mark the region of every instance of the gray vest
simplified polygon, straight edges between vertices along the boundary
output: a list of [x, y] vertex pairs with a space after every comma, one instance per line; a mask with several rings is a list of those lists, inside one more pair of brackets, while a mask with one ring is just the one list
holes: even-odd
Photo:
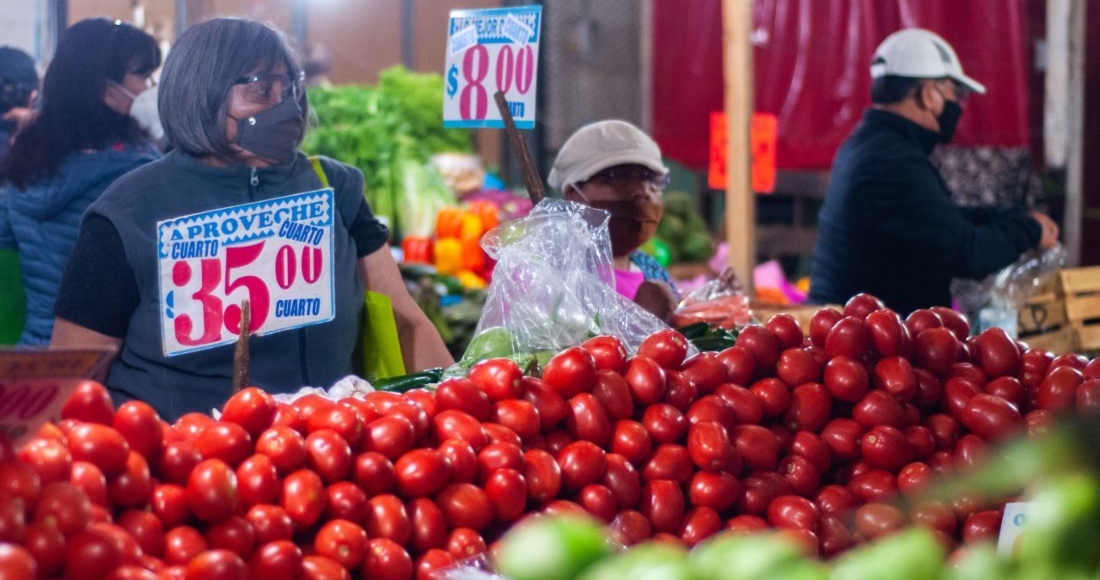
[[[165, 358], [162, 352], [156, 222], [191, 214], [320, 189], [321, 183], [307, 157], [299, 153], [290, 163], [254, 171], [259, 183], [252, 185], [253, 173], [247, 166], [212, 167], [178, 151], [131, 172], [112, 185], [88, 211], [108, 218], [118, 230], [128, 261], [136, 277], [141, 300], [130, 322], [119, 359], [113, 364], [106, 384], [117, 398], [135, 398], [148, 402], [168, 421], [190, 411], [206, 412], [220, 407], [231, 394], [234, 345], [226, 345]], [[303, 386], [328, 386], [352, 371], [353, 354], [362, 313], [364, 289], [358, 270], [356, 246], [348, 231], [364, 201], [362, 174], [355, 168], [327, 159], [321, 159], [325, 173], [335, 192], [334, 262], [336, 318], [330, 322], [251, 338], [251, 382], [270, 392], [292, 392]]]

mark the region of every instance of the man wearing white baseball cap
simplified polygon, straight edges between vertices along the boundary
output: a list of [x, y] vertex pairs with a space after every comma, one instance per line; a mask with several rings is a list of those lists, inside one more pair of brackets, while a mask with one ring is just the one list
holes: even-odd
[[890, 34], [877, 48], [871, 61], [871, 106], [835, 156], [824, 204], [819, 215], [819, 232], [812, 265], [810, 302], [842, 304], [859, 292], [871, 293], [904, 316], [919, 308], [951, 305], [950, 284], [952, 277], [981, 278], [1015, 261], [1022, 252], [1035, 248], [1048, 248], [1057, 244], [1058, 226], [1045, 214], [1019, 207], [959, 207], [952, 202], [951, 193], [929, 156], [937, 144], [950, 142], [962, 112], [961, 102], [972, 92], [985, 94], [985, 86], [965, 74], [953, 48], [940, 35], [913, 27]]
[[564, 199], [608, 211], [610, 215], [608, 226], [616, 278], [616, 290], [663, 320], [668, 320], [679, 298], [668, 271], [652, 257], [638, 250], [654, 235], [663, 213], [663, 191], [669, 182], [668, 169], [663, 163], [659, 147], [648, 135], [630, 123], [619, 120], [605, 120], [584, 126], [570, 136], [559, 151], [547, 180], [550, 186], [562, 192]]

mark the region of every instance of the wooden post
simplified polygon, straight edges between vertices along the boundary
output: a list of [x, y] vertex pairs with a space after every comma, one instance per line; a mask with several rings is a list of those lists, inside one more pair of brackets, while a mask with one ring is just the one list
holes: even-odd
[[514, 153], [520, 164], [523, 178], [529, 195], [533, 203], [537, 205], [540, 201], [546, 197], [544, 186], [526, 144], [514, 123], [514, 121], [502, 92], [498, 91], [493, 95], [505, 126], [505, 130]]
[[750, 38], [752, 22], [752, 0], [722, 0], [723, 35], [724, 104], [728, 125], [726, 212], [726, 237], [729, 251], [728, 261], [749, 294], [753, 293], [753, 269], [755, 265], [755, 198], [751, 186], [751, 151], [750, 136], [751, 118], [754, 107], [753, 74], [753, 53]]

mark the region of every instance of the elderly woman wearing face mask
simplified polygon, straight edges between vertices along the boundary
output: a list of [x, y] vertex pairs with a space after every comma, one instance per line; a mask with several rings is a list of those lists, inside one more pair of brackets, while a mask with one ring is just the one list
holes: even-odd
[[150, 76], [162, 61], [159, 49], [153, 37], [126, 23], [100, 18], [79, 21], [64, 32], [44, 77], [40, 108], [26, 127], [18, 133], [0, 172], [6, 185], [0, 193], [0, 247], [18, 249], [26, 300], [25, 326], [18, 342], [25, 345], [46, 345], [50, 342], [54, 319], [54, 306], [65, 265], [71, 253], [83, 213], [116, 178], [160, 156], [139, 124], [129, 115], [134, 99], [151, 84]]
[[667, 167], [663, 164], [659, 147], [651, 138], [632, 124], [618, 120], [605, 120], [582, 127], [567, 140], [560, 150], [548, 178], [548, 184], [562, 192], [564, 199], [607, 211], [610, 215], [608, 225], [613, 257], [617, 291], [663, 320], [668, 320], [679, 298], [669, 273], [652, 257], [637, 249], [654, 236], [663, 213], [663, 191], [669, 181]]
[[161, 123], [174, 151], [116, 182], [87, 212], [57, 303], [53, 346], [110, 345], [120, 348], [104, 382], [116, 400], [146, 400], [166, 419], [219, 406], [232, 394], [234, 346], [244, 320], [244, 301], [248, 300], [252, 383], [270, 392], [289, 392], [306, 385], [328, 386], [353, 371], [353, 357], [364, 308], [364, 288], [390, 297], [405, 365], [410, 372], [454, 363], [441, 338], [407, 291], [387, 243], [388, 232], [363, 198], [363, 176], [356, 168], [325, 158], [311, 159], [298, 151], [305, 129], [308, 108], [301, 63], [283, 33], [261, 22], [223, 17], [191, 26], [179, 37], [165, 63], [158, 94]]

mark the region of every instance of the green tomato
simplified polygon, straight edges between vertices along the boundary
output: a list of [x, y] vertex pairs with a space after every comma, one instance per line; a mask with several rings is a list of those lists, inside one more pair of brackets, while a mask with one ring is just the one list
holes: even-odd
[[520, 523], [503, 535], [495, 564], [497, 571], [511, 580], [571, 580], [589, 565], [610, 554], [611, 548], [602, 528], [593, 520], [577, 516], [569, 517], [538, 516]]

